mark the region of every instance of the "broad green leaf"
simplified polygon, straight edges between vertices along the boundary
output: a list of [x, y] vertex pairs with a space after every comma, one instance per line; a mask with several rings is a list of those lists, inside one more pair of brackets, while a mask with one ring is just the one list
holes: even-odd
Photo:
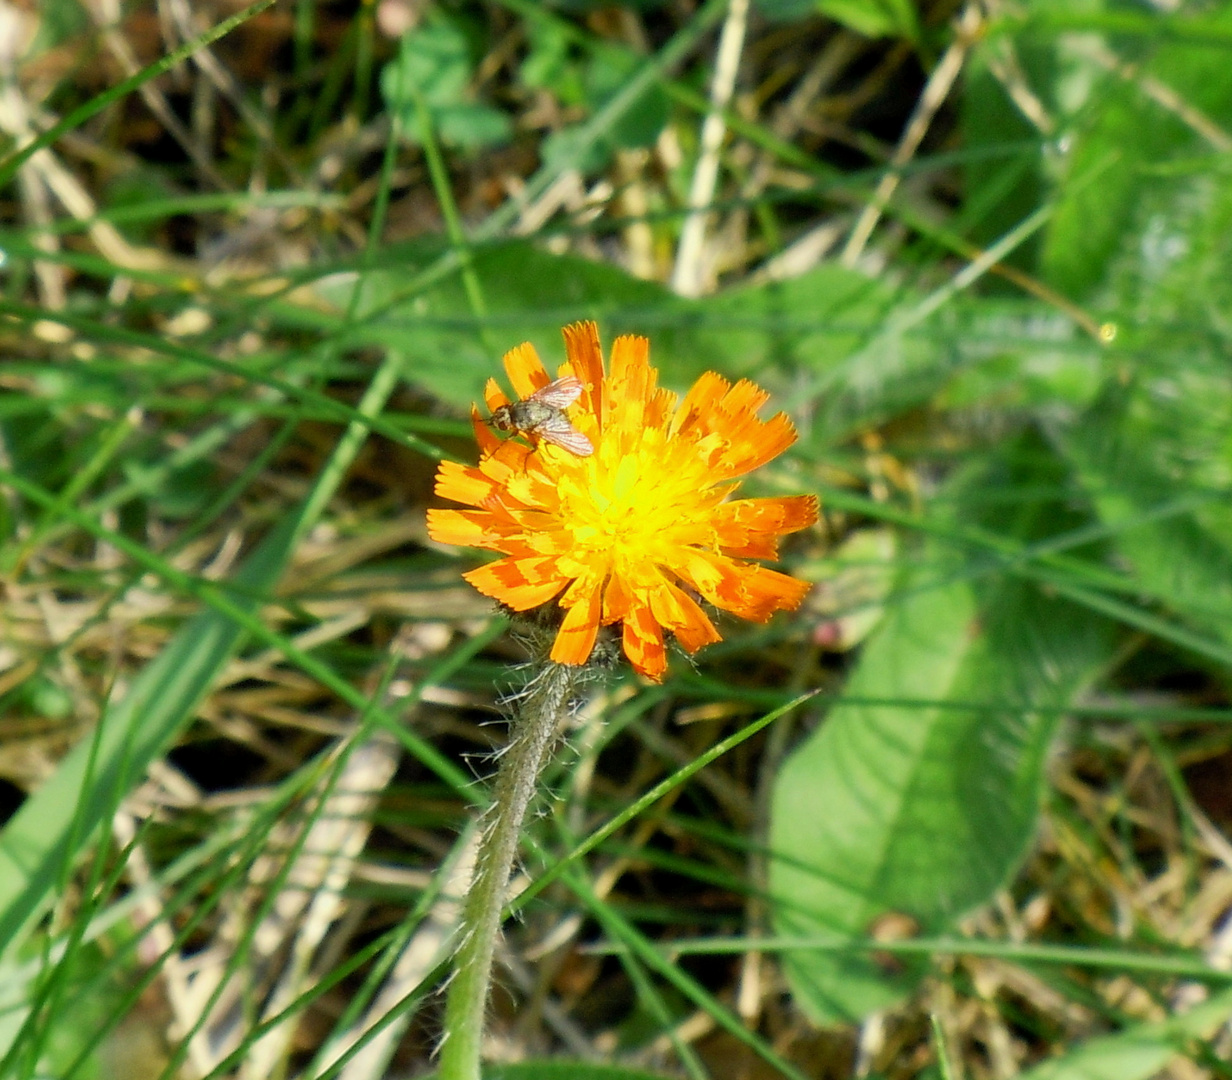
[[1224, 314], [1232, 307], [1232, 278], [1225, 239], [1232, 226], [1232, 159], [1224, 154], [1215, 159], [1202, 155], [1160, 169], [1143, 188], [1126, 225], [1124, 243], [1107, 271], [1108, 291], [1119, 327], [1114, 354], [1120, 379], [1135, 370], [1155, 382], [1155, 392], [1165, 411], [1174, 413], [1178, 407], [1169, 403], [1168, 383], [1179, 380], [1176, 388], [1204, 393], [1197, 381], [1216, 382], [1226, 374], [1232, 330]]
[[[659, 284], [636, 278], [616, 267], [570, 255], [554, 255], [524, 240], [495, 243], [473, 249], [470, 260], [483, 292], [488, 315], [481, 324], [472, 314], [459, 275], [451, 271], [432, 281], [432, 269], [448, 252], [439, 240], [426, 240], [386, 250], [382, 266], [365, 275], [357, 324], [346, 331], [348, 343], [378, 345], [406, 352], [408, 380], [459, 410], [480, 399], [484, 380], [499, 372], [499, 355], [520, 342], [532, 341], [550, 368], [564, 359], [559, 328], [581, 318], [597, 319], [607, 340], [618, 333], [646, 334], [666, 386], [682, 390], [706, 369], [754, 380], [772, 392], [778, 406], [791, 408], [807, 402], [813, 413], [812, 437], [827, 443], [949, 394], [954, 405], [1047, 406], [1059, 396], [1083, 408], [1098, 391], [1104, 362], [1097, 346], [1062, 315], [1037, 303], [962, 295], [905, 333], [893, 330], [897, 316], [920, 302], [918, 294], [829, 263], [791, 280], [757, 283], [698, 300], [681, 299]], [[341, 312], [351, 295], [353, 278], [338, 276], [323, 280], [318, 291]], [[281, 315], [294, 324], [300, 313], [284, 307]], [[301, 316], [322, 325], [321, 315], [304, 311]], [[340, 314], [327, 317], [340, 327]]]
[[552, 91], [563, 104], [572, 105], [580, 104], [585, 96], [581, 62], [571, 56], [571, 39], [560, 24], [550, 19], [529, 20], [526, 29], [530, 47], [519, 68], [519, 77], [529, 87]]
[[[617, 149], [651, 146], [666, 125], [670, 115], [670, 102], [665, 92], [654, 85], [645, 91], [637, 102], [617, 119], [604, 134], [578, 154], [578, 145], [585, 137], [584, 124], [571, 125], [549, 135], [542, 144], [540, 153], [545, 164], [570, 164], [584, 173], [595, 172], [605, 167]], [[604, 48], [595, 52], [577, 67], [578, 85], [583, 100], [592, 112], [597, 112], [613, 98], [636, 72], [642, 60], [634, 52], [612, 48]]]
[[[961, 562], [933, 541], [918, 568], [910, 571], [845, 687], [851, 704], [839, 703], [788, 760], [774, 787], [770, 836], [775, 927], [782, 934], [819, 936], [833, 941], [866, 940], [880, 917], [892, 913], [910, 916], [925, 934], [943, 932], [963, 913], [988, 900], [1015, 870], [1034, 835], [1041, 797], [1044, 762], [1057, 715], [1103, 669], [1112, 648], [1111, 628], [1084, 610], [1007, 574], [972, 582]], [[897, 970], [865, 952], [792, 953], [783, 962], [798, 1003], [819, 1022], [851, 1020], [892, 1004], [913, 985], [919, 967]], [[1024, 464], [977, 474], [950, 488], [962, 520], [980, 519], [979, 502], [1011, 489], [1056, 483], [1055, 462], [1046, 469], [1029, 464], [1045, 455], [1030, 441], [1022, 447]], [[1012, 524], [1014, 534], [1026, 538], [1069, 522], [1053, 505], [1024, 498]], [[901, 706], [859, 703], [859, 699], [903, 701]]]
[[[518, 72], [526, 86], [549, 91], [562, 106], [583, 106], [593, 116], [603, 109], [628, 85], [646, 58], [633, 48], [598, 38], [577, 39], [565, 24], [550, 16], [529, 20], [526, 27], [531, 46]], [[578, 145], [587, 139], [584, 124], [571, 124], [546, 136], [540, 145], [540, 157], [546, 165], [575, 168], [586, 174], [604, 169], [617, 149], [652, 146], [670, 118], [670, 98], [659, 85], [651, 84], [593, 141], [583, 148]]]
[[[825, 265], [793, 280], [754, 285], [699, 300], [681, 300], [659, 284], [638, 279], [613, 266], [568, 255], [558, 257], [522, 240], [475, 248], [471, 262], [483, 290], [488, 314], [481, 327], [472, 315], [460, 278], [453, 273], [419, 290], [414, 285], [446, 251], [435, 240], [386, 250], [382, 267], [365, 275], [358, 325], [348, 331], [348, 341], [401, 349], [409, 356], [408, 379], [461, 410], [480, 397], [484, 380], [499, 371], [499, 354], [525, 340], [534, 343], [550, 366], [564, 359], [559, 328], [581, 318], [597, 318], [608, 340], [616, 333], [641, 333], [651, 337], [652, 353], [666, 384], [680, 390], [707, 369], [756, 380], [789, 407], [794, 397], [811, 400], [823, 395], [825, 430], [839, 433], [885, 418], [928, 399], [952, 376], [953, 357], [927, 325], [912, 335], [885, 334], [886, 320], [902, 305], [917, 298], [839, 266]], [[337, 277], [324, 281], [319, 290], [341, 310], [351, 296], [352, 279]]]
[[1093, 1038], [1071, 1051], [1020, 1074], [1018, 1080], [1147, 1080], [1158, 1075], [1181, 1054], [1189, 1040], [1210, 1038], [1219, 1026], [1225, 1023], [1232, 1012], [1232, 991], [1226, 990], [1182, 1014], [1158, 1023], [1142, 1024], [1117, 1034]]
[[[775, 781], [769, 842], [773, 853], [770, 876], [775, 928], [782, 934], [813, 934], [837, 941], [866, 935], [879, 914], [906, 908], [883, 884], [890, 862], [890, 851], [906, 810], [914, 772], [925, 768], [930, 739], [945, 717], [941, 712], [839, 705], [831, 709], [823, 726], [793, 754]], [[851, 695], [940, 699], [950, 695], [975, 618], [974, 599], [965, 585], [927, 591], [890, 612], [847, 686]], [[793, 952], [782, 960], [797, 1003], [818, 1022], [828, 1023], [857, 1018], [893, 1003], [911, 983], [860, 957], [842, 958]], [[948, 807], [926, 806], [933, 833], [942, 833]]]
[[959, 360], [948, 383], [934, 401], [938, 407], [975, 414], [1009, 416], [1030, 414], [1046, 416], [1088, 408], [1102, 390], [1109, 362], [1100, 346], [1063, 314], [1039, 303], [980, 296], [966, 298], [951, 311], [947, 329], [955, 338], [950, 347]]
[[505, 143], [512, 137], [513, 125], [509, 117], [498, 109], [479, 103], [463, 102], [442, 106], [435, 110], [435, 121], [442, 142], [448, 145], [471, 149]]
[[[1166, 171], [1198, 156], [1213, 160], [1218, 149], [1188, 117], [1225, 118], [1232, 107], [1232, 68], [1223, 49], [1206, 47], [1204, 42], [1166, 39], [1167, 17], [1159, 13], [1160, 42], [1145, 59], [1137, 53], [1143, 43], [1074, 34], [1058, 44], [1060, 94], [1071, 102], [1060, 144], [1060, 198], [1045, 239], [1042, 262], [1046, 277], [1068, 297], [1084, 297], [1105, 281], [1115, 254], [1144, 242], [1143, 228], [1148, 225], [1139, 210], [1152, 192], [1179, 202], [1188, 196]], [[1232, 29], [1232, 8], [1223, 5], [1211, 17], [1212, 27]], [[1108, 71], [1107, 62], [1138, 65], [1130, 79]], [[1108, 162], [1116, 162], [1093, 183], [1084, 183], [1081, 178]]]
[[[472, 261], [490, 314], [482, 326], [473, 317], [460, 277], [454, 272], [424, 288], [416, 284], [448, 250], [435, 239], [385, 250], [382, 267], [365, 274], [357, 322], [347, 340], [402, 350], [410, 358], [405, 369], [409, 381], [462, 411], [481, 398], [485, 379], [500, 374], [499, 355], [523, 341], [533, 341], [548, 363], [563, 361], [560, 327], [580, 318], [596, 318], [605, 323], [615, 311], [654, 311], [669, 295], [662, 286], [636, 279], [613, 266], [569, 256], [553, 256], [524, 241], [488, 246], [475, 250]], [[319, 290], [342, 311], [350, 300], [353, 278], [326, 279]]]
[[[613, 147], [629, 148], [651, 146], [667, 124], [670, 111], [669, 99], [659, 87], [652, 87], [637, 105], [625, 112], [608, 133], [607, 140]], [[585, 67], [583, 79], [590, 106], [596, 111], [609, 101], [635, 73], [640, 63], [640, 58], [630, 51], [613, 48], [603, 48], [594, 50]]]
[[512, 121], [503, 113], [489, 105], [472, 100], [470, 85], [474, 72], [474, 63], [467, 35], [455, 21], [445, 17], [438, 17], [404, 35], [399, 56], [384, 67], [381, 76], [381, 89], [388, 108], [402, 114], [402, 128], [411, 142], [421, 141], [420, 121], [416, 105], [417, 97], [430, 114], [442, 142], [446, 145], [470, 149], [507, 142], [513, 133]]
[[[206, 610], [187, 623], [133, 681], [122, 698], [107, 710], [96, 737], [87, 738], [64, 758], [54, 775], [33, 793], [0, 832], [0, 955], [7, 954], [54, 898], [54, 891], [119, 801], [144, 778], [148, 765], [165, 751], [194, 714], [194, 710], [236, 648], [242, 632], [238, 624], [216, 611]], [[252, 611], [279, 579], [288, 556], [297, 518], [290, 514], [251, 554], [235, 577], [234, 604]]]
[[602, 170], [611, 159], [612, 147], [609, 141], [602, 137], [588, 143], [584, 125], [569, 125], [548, 135], [543, 141], [540, 152], [544, 164], [557, 169], [574, 168], [586, 175]]
[[1059, 437], [1102, 521], [1111, 527], [1117, 554], [1145, 591], [1191, 623], [1232, 642], [1232, 468], [1227, 418], [1232, 415], [1232, 381], [1224, 372], [1195, 369], [1175, 372], [1169, 379], [1144, 380], [1125, 387], [1115, 381], [1089, 411]]
[[862, 408], [853, 403], [881, 396], [886, 387], [929, 365], [936, 352], [927, 340], [896, 337], [865, 357], [857, 355], [878, 338], [894, 311], [916, 299], [914, 294], [886, 286], [858, 272], [833, 264], [823, 264], [806, 274], [783, 281], [772, 281], [733, 289], [679, 308], [680, 314], [669, 312], [666, 339], [676, 352], [693, 360], [692, 375], [714, 366], [729, 374], [756, 378], [767, 368], [834, 376], [834, 383], [826, 383], [828, 409], [843, 414]]
[[411, 31], [404, 36], [398, 64], [387, 68], [382, 78], [383, 89], [390, 103], [404, 104], [406, 95], [397, 93], [401, 89], [417, 92], [429, 106], [450, 105], [460, 100], [470, 79], [472, 67], [469, 46], [465, 36], [451, 21], [441, 19]]
[[797, 21], [808, 17], [814, 14], [816, 10], [816, 0], [754, 0], [754, 7], [767, 18], [776, 21]]

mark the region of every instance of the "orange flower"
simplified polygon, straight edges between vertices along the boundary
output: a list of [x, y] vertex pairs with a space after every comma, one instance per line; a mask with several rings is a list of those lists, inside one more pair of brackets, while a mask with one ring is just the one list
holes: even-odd
[[[567, 411], [569, 420], [595, 448], [584, 456], [530, 436], [531, 446], [492, 434], [473, 407], [472, 417], [482, 456], [475, 468], [444, 461], [437, 474], [436, 494], [475, 509], [436, 509], [428, 511], [428, 534], [439, 542], [491, 549], [506, 556], [464, 575], [479, 591], [521, 612], [556, 600], [565, 613], [550, 655], [557, 663], [581, 665], [590, 657], [600, 625], [623, 623], [623, 649], [636, 670], [658, 682], [666, 671], [664, 629], [690, 653], [721, 637], [691, 592], [720, 608], [756, 622], [766, 622], [775, 610], [797, 608], [810, 585], [746, 560], [777, 558], [777, 536], [813, 525], [819, 512], [815, 496], [727, 500], [740, 476], [770, 461], [795, 441], [795, 430], [783, 412], [763, 422], [755, 413], [769, 396], [747, 380], [732, 384], [713, 372], [704, 373], [678, 405], [676, 394], [657, 387], [646, 338], [623, 335], [612, 346], [610, 374], [605, 375], [596, 324], [584, 321], [564, 329], [567, 361], [558, 372], [582, 382], [581, 396]], [[524, 344], [505, 354], [504, 365], [514, 388], [523, 400], [552, 381], [531, 344]], [[493, 379], [484, 390], [489, 411], [510, 403]]]

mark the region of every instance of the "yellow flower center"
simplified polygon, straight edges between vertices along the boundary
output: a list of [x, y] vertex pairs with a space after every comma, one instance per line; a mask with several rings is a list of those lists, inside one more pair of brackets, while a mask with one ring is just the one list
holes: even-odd
[[[563, 615], [550, 656], [558, 664], [583, 664], [591, 656], [600, 626], [620, 623], [623, 649], [638, 672], [659, 681], [667, 670], [664, 636], [670, 632], [689, 654], [721, 638], [699, 601], [757, 622], [798, 606], [809, 585], [748, 560], [777, 557], [777, 537], [810, 526], [817, 518], [817, 500], [810, 496], [729, 500], [741, 476], [779, 455], [796, 436], [784, 413], [763, 421], [756, 414], [768, 396], [747, 380], [732, 384], [713, 372], [704, 373], [682, 399], [658, 388], [646, 339], [627, 335], [616, 339], [606, 371], [595, 324], [582, 322], [564, 330], [568, 363], [555, 383], [573, 379], [584, 387], [572, 403], [544, 406], [568, 409], [568, 420], [589, 442], [588, 453], [577, 453], [577, 442], [561, 444], [559, 416], [544, 430], [527, 432], [528, 440], [502, 441], [485, 426], [477, 407], [472, 417], [483, 454], [477, 467], [442, 464], [436, 493], [467, 508], [428, 510], [429, 534], [438, 541], [482, 547], [505, 555], [464, 575], [478, 590], [521, 612], [557, 602]], [[554, 384], [532, 346], [526, 343], [505, 355], [510, 383], [525, 402]], [[512, 404], [493, 379], [484, 390], [489, 413]]]
[[709, 540], [709, 531], [699, 520], [718, 499], [707, 497], [708, 484], [694, 446], [680, 441], [669, 442], [662, 430], [645, 430], [638, 445], [630, 449], [619, 446], [620, 432], [605, 433], [595, 454], [587, 458], [552, 453], [549, 465], [560, 501], [556, 516], [560, 528], [571, 537], [567, 561], [579, 574], [604, 576], [614, 568], [647, 567], [662, 563], [667, 552], [681, 544]]

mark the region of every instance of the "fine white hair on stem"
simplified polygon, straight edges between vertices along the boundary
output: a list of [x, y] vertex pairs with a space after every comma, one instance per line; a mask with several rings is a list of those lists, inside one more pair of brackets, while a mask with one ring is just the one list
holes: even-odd
[[537, 791], [538, 779], [556, 741], [558, 728], [570, 705], [582, 668], [544, 661], [513, 700], [518, 704], [506, 748], [501, 752], [490, 805], [481, 824], [482, 833], [474, 873], [464, 906], [453, 977], [447, 993], [444, 1032], [438, 1074], [441, 1080], [479, 1080], [485, 1019], [492, 978], [493, 964], [510, 877], [516, 861], [521, 830]]

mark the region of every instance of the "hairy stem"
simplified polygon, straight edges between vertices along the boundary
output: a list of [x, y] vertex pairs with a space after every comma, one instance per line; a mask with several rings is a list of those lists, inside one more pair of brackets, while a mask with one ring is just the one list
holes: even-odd
[[487, 824], [478, 851], [474, 877], [463, 908], [460, 945], [454, 961], [454, 973], [447, 993], [444, 1037], [437, 1080], [480, 1080], [483, 1029], [492, 978], [494, 952], [501, 925], [501, 915], [524, 819], [536, 791], [537, 780], [554, 741], [559, 720], [568, 703], [580, 668], [548, 662], [533, 680], [519, 706], [508, 745], [500, 760]]

